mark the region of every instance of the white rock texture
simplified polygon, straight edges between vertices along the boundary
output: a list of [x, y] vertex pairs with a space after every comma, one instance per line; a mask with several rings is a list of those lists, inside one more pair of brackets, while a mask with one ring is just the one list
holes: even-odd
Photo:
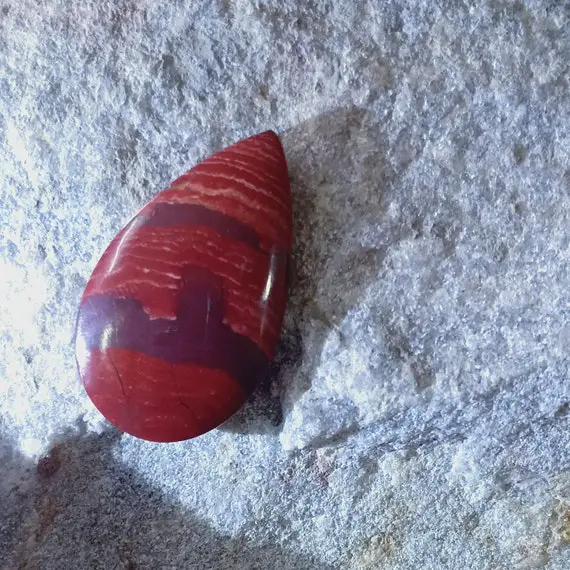
[[[564, 1], [245, 0], [0, 1], [0, 569], [124, 569], [429, 570], [569, 569], [570, 553], [570, 5]], [[295, 275], [281, 346], [271, 375], [249, 404], [224, 427], [192, 441], [171, 445], [150, 444], [116, 432], [91, 405], [78, 382], [72, 348], [76, 310], [83, 287], [104, 247], [131, 215], [168, 182], [209, 154], [241, 138], [272, 127], [281, 135], [290, 164], [295, 216]]]

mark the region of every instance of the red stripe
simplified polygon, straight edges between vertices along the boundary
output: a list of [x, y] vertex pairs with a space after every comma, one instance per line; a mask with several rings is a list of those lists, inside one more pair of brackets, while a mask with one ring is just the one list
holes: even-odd
[[289, 201], [281, 185], [274, 184], [266, 180], [260, 181], [260, 177], [249, 171], [236, 165], [229, 161], [222, 163], [218, 162], [211, 164], [208, 160], [196, 167], [189, 173], [178, 179], [181, 182], [190, 182], [196, 178], [205, 185], [207, 184], [202, 181], [210, 179], [216, 185], [213, 187], [223, 187], [228, 185], [235, 184], [245, 192], [256, 196], [260, 196], [267, 200], [284, 213], [289, 213]]
[[108, 348], [105, 352], [98, 350], [92, 351], [87, 368], [82, 375], [86, 380], [85, 388], [98, 409], [117, 427], [135, 436], [154, 441], [175, 441], [197, 436], [214, 428], [234, 413], [244, 403], [245, 395], [239, 384], [223, 371], [206, 368], [191, 364], [173, 364], [136, 352], [120, 348]]
[[248, 173], [250, 177], [254, 177], [258, 182], [269, 181], [278, 194], [282, 195], [287, 198], [287, 187], [283, 187], [283, 177], [274, 173], [273, 170], [269, 170], [261, 165], [257, 165], [244, 156], [233, 151], [227, 151], [222, 155], [218, 154], [208, 159], [198, 166], [206, 165], [211, 166], [230, 166], [240, 173]]

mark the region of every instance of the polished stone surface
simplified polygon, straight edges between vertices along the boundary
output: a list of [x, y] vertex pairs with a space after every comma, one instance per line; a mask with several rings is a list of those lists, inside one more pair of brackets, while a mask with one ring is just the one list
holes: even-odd
[[280, 141], [274, 132], [266, 132], [239, 142], [209, 158], [172, 183], [170, 187], [156, 196], [113, 240], [95, 268], [82, 299], [79, 312], [76, 347], [80, 375], [89, 396], [104, 416], [119, 429], [141, 438], [161, 442], [179, 441], [200, 435], [222, 424], [241, 407], [267, 371], [278, 340], [286, 301], [288, 259], [292, 238], [290, 193], [286, 161]]

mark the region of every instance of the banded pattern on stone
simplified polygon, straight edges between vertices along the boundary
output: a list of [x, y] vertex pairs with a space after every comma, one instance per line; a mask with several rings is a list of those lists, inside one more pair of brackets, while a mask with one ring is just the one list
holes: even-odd
[[149, 202], [113, 240], [93, 271], [81, 301], [76, 340], [76, 351], [81, 379], [90, 398], [105, 417], [124, 432], [153, 441], [176, 441], [195, 437], [219, 425], [241, 407], [267, 369], [279, 338], [287, 294], [286, 272], [292, 241], [291, 201], [286, 160], [278, 136], [269, 131], [236, 143], [196, 166]]

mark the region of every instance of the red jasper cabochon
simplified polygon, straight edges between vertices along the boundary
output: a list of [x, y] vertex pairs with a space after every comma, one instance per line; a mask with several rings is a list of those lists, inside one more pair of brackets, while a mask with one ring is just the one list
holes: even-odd
[[115, 237], [99, 261], [87, 285], [80, 305], [76, 338], [76, 352], [80, 376], [90, 398], [103, 415], [118, 428], [139, 438], [162, 442], [178, 441], [198, 436], [220, 425], [241, 407], [266, 371], [279, 337], [287, 296], [286, 272], [292, 241], [291, 198], [285, 155], [277, 135], [269, 131], [241, 141], [207, 159], [173, 182], [150, 202]]

